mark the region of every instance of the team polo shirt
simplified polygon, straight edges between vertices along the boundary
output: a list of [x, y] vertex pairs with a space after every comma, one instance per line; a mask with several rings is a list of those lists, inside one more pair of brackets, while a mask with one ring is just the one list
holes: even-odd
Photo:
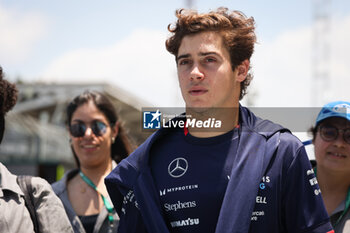
[[185, 136], [184, 131], [180, 129], [167, 137], [161, 139], [152, 147], [150, 164], [153, 177], [157, 188], [159, 192], [160, 200], [164, 218], [171, 232], [192, 233], [215, 232], [216, 225], [224, 196], [231, 173], [233, 161], [236, 154], [239, 137], [239, 129], [235, 129], [229, 132], [219, 136], [210, 138], [198, 138], [194, 137], [189, 134]]

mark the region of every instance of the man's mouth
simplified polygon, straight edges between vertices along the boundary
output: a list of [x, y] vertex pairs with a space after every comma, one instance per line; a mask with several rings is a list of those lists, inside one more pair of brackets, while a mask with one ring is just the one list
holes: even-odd
[[208, 92], [208, 90], [201, 88], [193, 88], [189, 91], [190, 95], [198, 96], [196, 95], [202, 95]]

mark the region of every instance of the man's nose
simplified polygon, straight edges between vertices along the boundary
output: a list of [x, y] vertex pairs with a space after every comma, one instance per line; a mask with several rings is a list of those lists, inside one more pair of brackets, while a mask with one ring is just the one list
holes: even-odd
[[205, 76], [204, 77], [204, 73], [203, 73], [198, 65], [194, 65], [191, 71], [190, 75], [190, 79], [193, 80], [203, 80]]

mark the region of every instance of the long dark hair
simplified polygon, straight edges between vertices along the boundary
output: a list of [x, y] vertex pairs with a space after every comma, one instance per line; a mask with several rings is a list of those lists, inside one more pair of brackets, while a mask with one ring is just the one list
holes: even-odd
[[[67, 116], [67, 124], [69, 128], [71, 121], [73, 115], [77, 108], [90, 101], [94, 103], [94, 104], [105, 116], [108, 120], [111, 126], [114, 126], [118, 121], [118, 117], [115, 109], [113, 105], [109, 99], [103, 94], [99, 92], [93, 91], [86, 91], [81, 94], [75, 97], [68, 105], [66, 110]], [[132, 152], [134, 148], [133, 144], [121, 124], [119, 123], [118, 134], [114, 142], [111, 146], [111, 155], [112, 159], [116, 161], [117, 163], [128, 156]], [[76, 162], [79, 168], [80, 167], [80, 163], [74, 151], [73, 147], [71, 147]]]
[[1, 65], [0, 68], [0, 144], [2, 140], [5, 128], [5, 114], [14, 107], [15, 103], [16, 105], [18, 91], [15, 85], [3, 79], [3, 73]]

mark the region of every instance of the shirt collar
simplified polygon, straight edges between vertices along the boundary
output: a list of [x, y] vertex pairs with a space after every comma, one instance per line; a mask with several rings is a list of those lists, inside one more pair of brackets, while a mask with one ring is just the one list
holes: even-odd
[[17, 183], [17, 176], [8, 171], [8, 170], [1, 162], [0, 164], [0, 196], [3, 196], [3, 191], [6, 190], [13, 191], [11, 192], [17, 193], [20, 195], [24, 195], [24, 194]]

